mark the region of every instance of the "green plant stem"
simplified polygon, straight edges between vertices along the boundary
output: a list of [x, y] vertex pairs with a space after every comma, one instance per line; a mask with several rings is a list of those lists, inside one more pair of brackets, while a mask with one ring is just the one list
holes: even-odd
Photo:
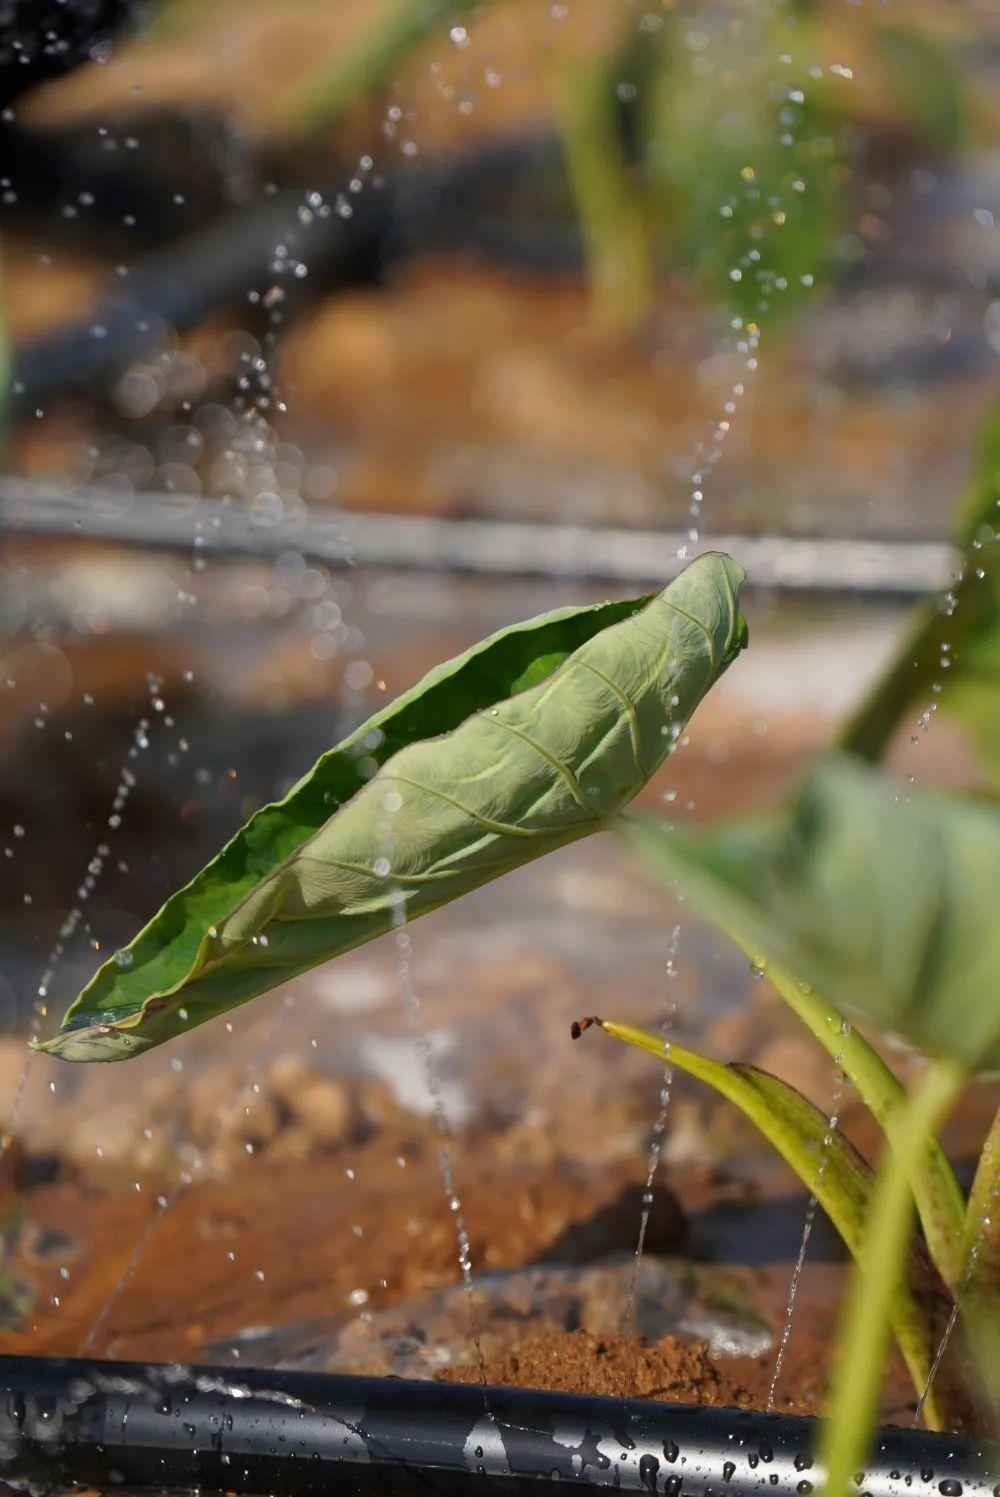
[[901, 643], [885, 671], [844, 724], [839, 735], [839, 747], [874, 763], [883, 757], [903, 717], [927, 696], [931, 682], [937, 673], [944, 643], [958, 652], [968, 639], [977, 635], [993, 608], [989, 589], [976, 579], [972, 568], [952, 590], [958, 602], [952, 612], [944, 612], [937, 597], [920, 605], [912, 616]]
[[[872, 1174], [864, 1161], [843, 1134], [831, 1130], [824, 1114], [791, 1086], [752, 1066], [721, 1063], [671, 1041], [666, 1047], [662, 1036], [617, 1021], [595, 1019], [582, 1022], [580, 1031], [594, 1023], [610, 1036], [645, 1051], [701, 1080], [738, 1107], [793, 1169], [807, 1189], [814, 1192], [856, 1262], [862, 1259], [871, 1200]], [[919, 1395], [926, 1388], [940, 1341], [949, 1320], [952, 1302], [925, 1253], [909, 1253], [906, 1274], [894, 1281], [889, 1312], [891, 1326]], [[924, 1406], [925, 1421], [931, 1429], [971, 1428], [975, 1410], [958, 1358], [944, 1359]]]
[[959, 578], [950, 589], [951, 602], [944, 608], [940, 596], [929, 599], [913, 610], [901, 643], [885, 669], [841, 727], [838, 737], [840, 747], [874, 763], [882, 758], [900, 722], [919, 703], [927, 700], [932, 682], [940, 676], [942, 652], [947, 652], [959, 675], [964, 666], [966, 649], [997, 622], [997, 603], [990, 571], [995, 565], [995, 548], [975, 550], [975, 546], [993, 533], [997, 516], [997, 472], [1000, 465], [1000, 405], [993, 403], [987, 411], [978, 436], [970, 491], [959, 516], [956, 541], [963, 555]]
[[966, 1280], [962, 1301], [970, 1308], [975, 1304], [984, 1309], [1000, 1297], [1000, 1109], [998, 1109], [980, 1155], [969, 1198], [965, 1227]]
[[297, 94], [289, 111], [288, 122], [293, 129], [308, 131], [333, 121], [384, 82], [393, 68], [411, 51], [438, 32], [448, 22], [453, 23], [473, 9], [477, 0], [401, 0], [387, 16], [368, 30], [354, 50]]
[[650, 234], [639, 198], [628, 178], [610, 81], [604, 67], [577, 59], [561, 64], [553, 79], [555, 114], [586, 248], [591, 288], [598, 318], [613, 331], [628, 332], [641, 325], [648, 317], [652, 302], [654, 278]]
[[980, 1155], [969, 1198], [965, 1242], [967, 1262], [961, 1293], [963, 1320], [983, 1374], [990, 1407], [1000, 1411], [1000, 1113], [998, 1109]]
[[861, 1259], [852, 1276], [842, 1329], [835, 1377], [829, 1400], [831, 1415], [824, 1428], [820, 1448], [820, 1466], [825, 1472], [824, 1497], [849, 1497], [853, 1474], [863, 1467], [877, 1423], [882, 1374], [889, 1340], [891, 1306], [902, 1278], [912, 1216], [913, 1186], [925, 1164], [927, 1140], [944, 1119], [969, 1077], [964, 1067], [952, 1060], [932, 1061], [899, 1122], [894, 1144], [884, 1151], [870, 1204]]
[[[904, 1088], [883, 1059], [854, 1027], [847, 1024], [841, 1012], [806, 985], [799, 983], [775, 963], [759, 957], [743, 946], [756, 970], [762, 970], [785, 1002], [789, 1005], [843, 1070], [895, 1148], [899, 1143], [899, 1124], [908, 1099]], [[946, 1284], [955, 1293], [964, 1271], [965, 1249], [963, 1244], [966, 1207], [961, 1188], [937, 1137], [927, 1139], [925, 1167], [914, 1180], [917, 1209], [931, 1255]]]
[[[998, 1109], [982, 1149], [970, 1192], [966, 1220], [966, 1254], [982, 1236], [981, 1229], [984, 1218], [993, 1216], [1000, 1205], [1000, 1109]], [[1000, 1264], [996, 1264], [996, 1270], [1000, 1273]]]

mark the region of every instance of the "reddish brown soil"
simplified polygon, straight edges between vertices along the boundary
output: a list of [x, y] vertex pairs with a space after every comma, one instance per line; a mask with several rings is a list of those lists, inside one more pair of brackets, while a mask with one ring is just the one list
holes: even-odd
[[[713, 1406], [753, 1407], [754, 1395], [734, 1376], [730, 1376], [711, 1360], [706, 1342], [685, 1344], [669, 1336], [652, 1345], [623, 1335], [599, 1338], [581, 1328], [563, 1334], [531, 1333], [518, 1342], [516, 1350], [487, 1364], [489, 1380], [500, 1385], [531, 1387], [604, 1396], [628, 1396]], [[467, 1381], [472, 1370], [465, 1366], [442, 1372], [442, 1381]]]
[[[36, 1287], [37, 1303], [21, 1330], [0, 1337], [4, 1352], [101, 1355], [127, 1359], [197, 1359], [214, 1342], [253, 1324], [279, 1325], [344, 1313], [352, 1290], [365, 1285], [374, 1311], [458, 1278], [453, 1224], [444, 1206], [431, 1139], [408, 1137], [405, 1169], [395, 1162], [401, 1138], [388, 1136], [350, 1154], [358, 1177], [346, 1192], [342, 1154], [296, 1164], [258, 1162], [236, 1170], [230, 1179], [193, 1185], [159, 1221], [154, 1186], [99, 1191], [80, 1178], [38, 1187], [29, 1196], [29, 1227], [21, 1234], [11, 1268]], [[765, 1406], [774, 1356], [710, 1358], [704, 1344], [684, 1345], [670, 1337], [650, 1346], [619, 1335], [596, 1337], [583, 1330], [564, 1332], [527, 1326], [512, 1332], [486, 1367], [491, 1382], [744, 1407]], [[544, 1259], [556, 1242], [576, 1241], [585, 1262], [631, 1246], [636, 1229], [635, 1190], [622, 1194], [636, 1168], [606, 1168], [589, 1178], [550, 1165], [505, 1167], [494, 1155], [463, 1192], [463, 1203], [473, 1230], [473, 1258], [479, 1269], [514, 1268]], [[842, 1264], [807, 1264], [776, 1407], [779, 1412], [818, 1412], [844, 1275]], [[778, 1330], [783, 1316], [790, 1265], [786, 1260], [763, 1268], [732, 1270], [738, 1288]], [[712, 1172], [692, 1171], [672, 1181], [691, 1215], [722, 1199], [738, 1200], [741, 1190]], [[682, 1221], [666, 1195], [654, 1214], [653, 1251], [679, 1252]], [[892, 1361], [882, 1416], [906, 1423], [913, 1394], [900, 1363]], [[443, 1374], [455, 1380], [475, 1380], [479, 1369], [471, 1362]], [[68, 1234], [65, 1246], [49, 1244], [50, 1233]], [[770, 1184], [782, 1189], [788, 1182], [773, 1171]], [[351, 1231], [364, 1223], [360, 1244]]]
[[[652, 1344], [622, 1335], [597, 1337], [582, 1329], [564, 1332], [525, 1330], [506, 1350], [486, 1361], [487, 1380], [500, 1386], [531, 1387], [597, 1395], [637, 1397], [681, 1403], [761, 1409], [767, 1407], [774, 1370], [774, 1350], [757, 1357], [711, 1356], [705, 1341], [685, 1342], [669, 1335]], [[835, 1332], [842, 1273], [821, 1268], [804, 1273], [802, 1301], [772, 1404], [776, 1413], [814, 1416], [823, 1410], [828, 1362]], [[893, 1356], [888, 1369], [881, 1411], [882, 1422], [908, 1425], [912, 1416], [913, 1390], [901, 1361]], [[781, 1271], [762, 1280], [760, 1298], [771, 1301], [776, 1325], [780, 1324], [782, 1292], [787, 1289], [788, 1265], [782, 1265]], [[443, 1381], [474, 1381], [480, 1373], [473, 1362], [441, 1371]]]

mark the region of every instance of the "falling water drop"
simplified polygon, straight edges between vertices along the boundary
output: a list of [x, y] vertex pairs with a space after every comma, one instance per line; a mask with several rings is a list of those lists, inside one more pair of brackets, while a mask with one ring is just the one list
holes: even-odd
[[[843, 1056], [839, 1053], [835, 1059], [836, 1077], [830, 1111], [817, 1159], [813, 1190], [808, 1201], [800, 1243], [789, 1285], [784, 1318], [767, 1396], [766, 1411], [772, 1413], [790, 1338], [800, 1282], [819, 1204], [818, 1196], [839, 1122], [839, 1111], [846, 1078], [841, 1066]], [[840, 1027], [840, 1034], [845, 1040], [850, 1034], [850, 1023], [844, 1019]]]

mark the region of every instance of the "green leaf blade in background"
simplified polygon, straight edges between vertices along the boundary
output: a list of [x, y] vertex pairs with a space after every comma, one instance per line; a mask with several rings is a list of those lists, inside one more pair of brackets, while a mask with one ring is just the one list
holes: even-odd
[[599, 829], [638, 791], [669, 751], [698, 702], [745, 642], [746, 630], [737, 605], [743, 571], [727, 557], [709, 554], [692, 563], [665, 591], [653, 597], [554, 613], [504, 631], [438, 669], [328, 753], [282, 801], [259, 811], [208, 866], [165, 904], [128, 947], [104, 964], [68, 1011], [57, 1034], [39, 1048], [68, 1060], [125, 1060], [392, 928], [403, 902], [409, 920], [539, 855]]
[[900, 1034], [934, 1054], [953, 1057], [972, 1069], [1000, 1068], [1000, 924], [995, 915], [1000, 884], [1000, 810], [942, 793], [898, 789], [878, 773], [844, 756], [833, 756], [816, 767], [793, 806], [770, 816], [713, 831], [671, 833], [651, 824], [630, 825], [625, 834], [653, 865], [675, 882], [697, 907], [745, 947], [754, 946], [840, 1008]]

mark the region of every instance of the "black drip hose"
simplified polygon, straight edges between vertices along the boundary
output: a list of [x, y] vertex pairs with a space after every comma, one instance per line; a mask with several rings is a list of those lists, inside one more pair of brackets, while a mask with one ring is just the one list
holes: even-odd
[[[166, 1490], [313, 1497], [482, 1492], [487, 1497], [539, 1497], [540, 1483], [573, 1482], [676, 1497], [748, 1497], [750, 1493], [803, 1496], [822, 1489], [822, 1474], [812, 1462], [817, 1422], [802, 1418], [553, 1393], [382, 1378], [22, 1357], [0, 1357], [0, 1482], [39, 1495], [75, 1484], [137, 1491]], [[856, 1478], [858, 1492], [873, 1497], [996, 1497], [998, 1449], [983, 1442], [899, 1429], [881, 1430], [870, 1466]]]

